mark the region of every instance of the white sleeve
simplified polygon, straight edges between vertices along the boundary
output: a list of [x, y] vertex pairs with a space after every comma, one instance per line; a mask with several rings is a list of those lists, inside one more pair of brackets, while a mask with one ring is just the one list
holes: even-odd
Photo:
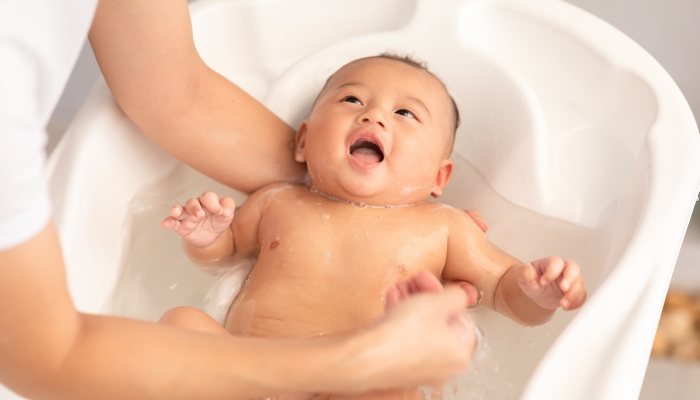
[[44, 173], [45, 166], [46, 124], [61, 94], [76, 61], [93, 17], [97, 0], [2, 0], [0, 4], [0, 251], [21, 244], [36, 235], [49, 221], [51, 208]]

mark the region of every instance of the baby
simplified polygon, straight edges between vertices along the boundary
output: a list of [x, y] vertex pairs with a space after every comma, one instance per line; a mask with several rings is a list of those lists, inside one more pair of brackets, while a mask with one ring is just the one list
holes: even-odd
[[[388, 287], [405, 278], [427, 271], [439, 278], [472, 282], [482, 295], [482, 304], [522, 324], [533, 325], [545, 323], [560, 306], [567, 311], [580, 307], [587, 296], [577, 263], [554, 257], [523, 263], [494, 246], [465, 212], [447, 205], [425, 202], [429, 196], [439, 197], [452, 176], [453, 162], [449, 159], [459, 118], [456, 105], [439, 79], [411, 59], [384, 55], [356, 60], [342, 67], [328, 80], [296, 135], [295, 160], [307, 163], [311, 185], [273, 184], [254, 192], [234, 216], [234, 200], [208, 192], [182, 206], [175, 206], [161, 225], [183, 236], [187, 255], [201, 263], [213, 264], [258, 256], [257, 263], [226, 317], [225, 330], [233, 334], [281, 338], [306, 338], [347, 333], [372, 324], [383, 315]], [[215, 332], [224, 331], [215, 321], [190, 308], [178, 308], [168, 312], [161, 321], [193, 329]], [[413, 398], [411, 392], [367, 394], [361, 398]]]

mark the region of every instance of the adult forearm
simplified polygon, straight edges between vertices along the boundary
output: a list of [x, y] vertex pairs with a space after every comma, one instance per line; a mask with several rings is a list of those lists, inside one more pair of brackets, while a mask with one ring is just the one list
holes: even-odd
[[305, 172], [305, 165], [294, 161], [293, 148], [294, 130], [244, 91], [205, 65], [194, 46], [189, 11], [185, 1], [161, 0], [101, 0], [89, 36], [96, 57], [107, 83], [120, 106], [145, 135], [175, 157], [216, 180], [242, 191], [251, 192], [267, 184], [280, 181], [300, 180]]
[[67, 290], [61, 254], [53, 227], [49, 224], [38, 236], [26, 243], [9, 250], [0, 252], [0, 382], [26, 397], [41, 399], [242, 399], [296, 391], [344, 391], [362, 387], [363, 379], [355, 379], [358, 371], [365, 372], [362, 362], [372, 362], [372, 357], [361, 357], [371, 343], [360, 334], [350, 338], [307, 342], [276, 341], [200, 334], [145, 322], [113, 317], [80, 314], [74, 309]]
[[500, 313], [514, 320], [522, 325], [531, 326], [540, 325], [548, 321], [554, 314], [556, 310], [552, 309], [544, 309], [533, 302], [521, 289], [517, 281], [517, 276], [516, 265], [509, 268], [499, 281], [495, 294], [495, 309]]
[[62, 366], [48, 383], [43, 398], [100, 399], [243, 399], [258, 398], [283, 393], [310, 391], [346, 391], [352, 378], [350, 368], [343, 367], [357, 347], [352, 345], [348, 339], [320, 341], [281, 341], [199, 334], [160, 325], [112, 317], [83, 315], [80, 334]]

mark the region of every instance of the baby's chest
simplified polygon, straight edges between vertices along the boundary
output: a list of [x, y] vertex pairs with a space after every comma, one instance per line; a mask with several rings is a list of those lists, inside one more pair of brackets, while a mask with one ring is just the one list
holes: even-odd
[[273, 215], [263, 221], [260, 227], [260, 263], [273, 265], [277, 268], [286, 268], [290, 273], [309, 274], [342, 280], [347, 279], [358, 279], [372, 281], [396, 280], [404, 276], [409, 276], [420, 270], [429, 270], [439, 276], [445, 263], [447, 236], [447, 229], [437, 224], [432, 224], [421, 218], [413, 218], [405, 213], [334, 213], [322, 210], [297, 210], [297, 212]]

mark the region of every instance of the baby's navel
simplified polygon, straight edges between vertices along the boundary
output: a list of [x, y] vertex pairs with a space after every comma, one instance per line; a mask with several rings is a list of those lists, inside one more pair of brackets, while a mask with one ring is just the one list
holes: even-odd
[[269, 249], [274, 249], [279, 246], [279, 240], [276, 240], [271, 243], [270, 242]]

